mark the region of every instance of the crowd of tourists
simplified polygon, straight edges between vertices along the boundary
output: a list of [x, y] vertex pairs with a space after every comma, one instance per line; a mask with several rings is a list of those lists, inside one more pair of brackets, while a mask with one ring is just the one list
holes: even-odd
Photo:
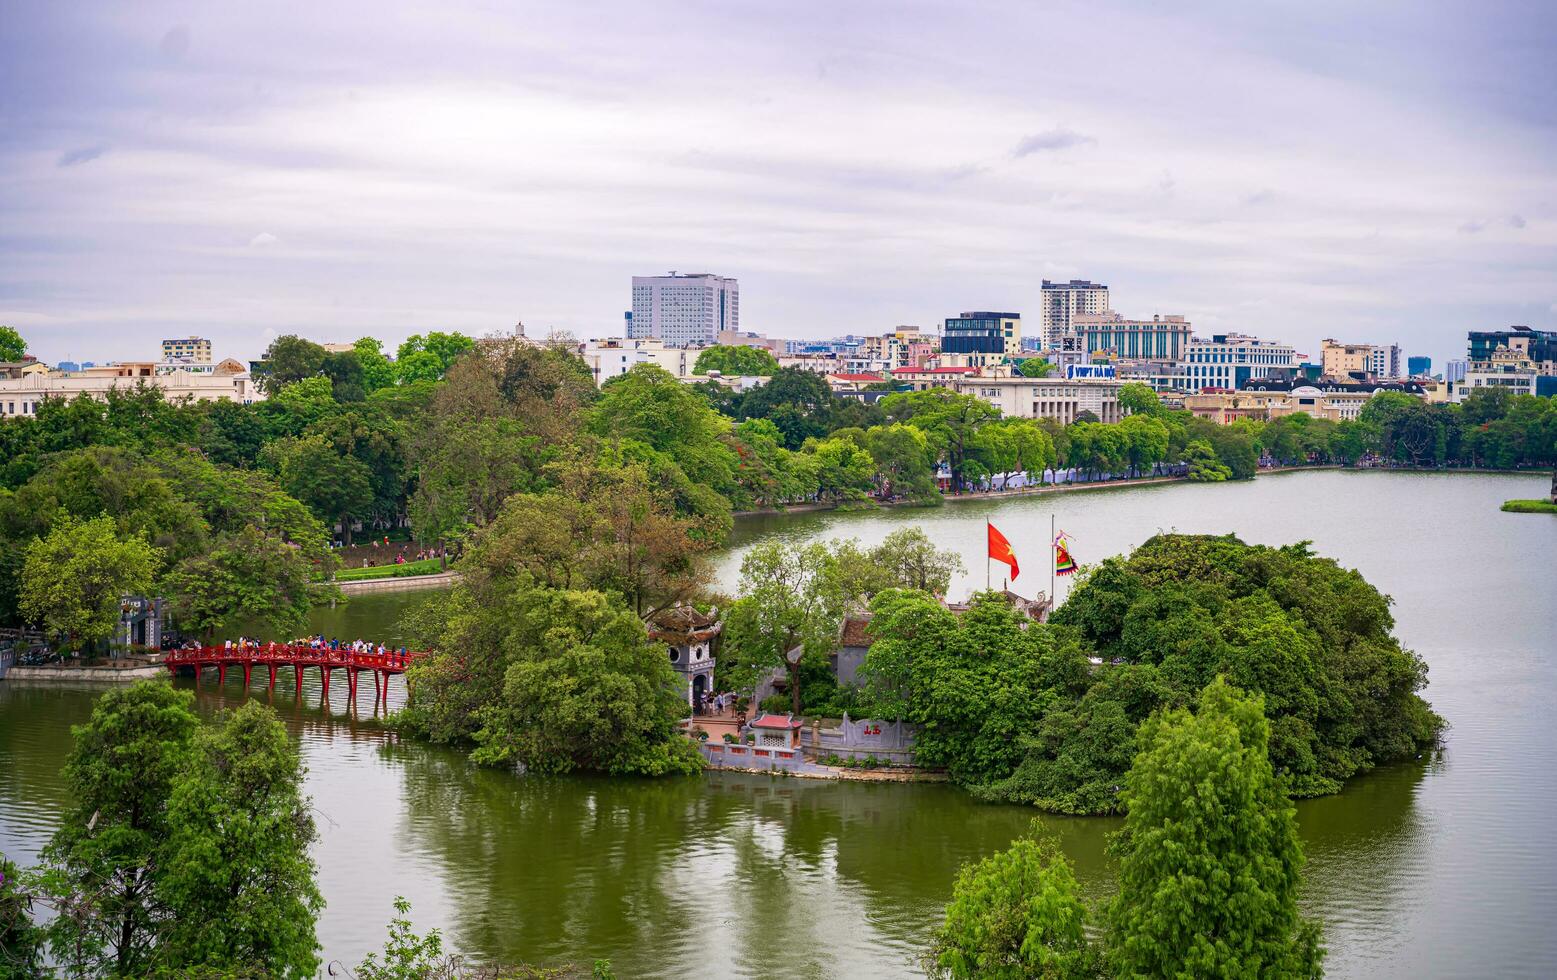
[[[291, 649], [306, 648], [325, 658], [347, 660], [354, 654], [384, 657], [393, 665], [405, 667], [410, 655], [406, 647], [393, 648], [382, 643], [375, 644], [361, 639], [346, 641], [320, 634], [296, 638], [288, 643], [266, 642], [242, 636], [222, 641], [222, 650], [227, 654], [248, 652], [257, 656], [285, 656]], [[183, 649], [199, 649], [201, 645], [192, 639], [184, 644]]]
[[726, 708], [733, 709], [736, 705], [736, 695], [732, 692], [725, 692], [719, 693], [707, 692], [702, 695], [700, 709], [702, 714], [720, 716], [725, 713]]

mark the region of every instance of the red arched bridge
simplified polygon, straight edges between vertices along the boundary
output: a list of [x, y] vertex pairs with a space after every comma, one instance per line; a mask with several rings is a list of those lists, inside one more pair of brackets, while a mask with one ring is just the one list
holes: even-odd
[[167, 652], [162, 662], [175, 675], [181, 667], [193, 667], [197, 681], [203, 668], [214, 667], [218, 673], [218, 684], [224, 683], [227, 667], [242, 667], [245, 687], [250, 685], [253, 668], [268, 667], [270, 689], [275, 687], [278, 668], [291, 667], [297, 693], [301, 697], [303, 672], [306, 668], [317, 667], [320, 672], [323, 697], [328, 699], [332, 670], [346, 670], [350, 700], [356, 700], [358, 675], [365, 670], [373, 673], [376, 703], [382, 701], [387, 707], [389, 678], [396, 674], [403, 674], [410, 665], [426, 655], [421, 653], [383, 652], [298, 644], [265, 643], [253, 644], [180, 648]]

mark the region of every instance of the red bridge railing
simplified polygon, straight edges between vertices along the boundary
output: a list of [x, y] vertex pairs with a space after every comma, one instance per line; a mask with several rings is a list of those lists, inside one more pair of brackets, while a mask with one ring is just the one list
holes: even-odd
[[323, 695], [328, 698], [331, 671], [338, 669], [346, 670], [351, 700], [355, 701], [358, 674], [363, 671], [372, 671], [376, 693], [375, 700], [387, 704], [389, 677], [404, 673], [410, 665], [425, 657], [426, 653], [389, 651], [383, 653], [299, 644], [264, 643], [235, 646], [211, 646], [179, 648], [165, 653], [162, 663], [174, 674], [182, 667], [193, 667], [198, 678], [203, 667], [215, 667], [218, 672], [218, 683], [224, 683], [227, 667], [243, 668], [245, 687], [249, 685], [254, 666], [269, 668], [269, 687], [275, 687], [277, 668], [292, 667], [296, 691], [301, 697], [303, 670], [309, 667], [317, 667], [320, 673]]

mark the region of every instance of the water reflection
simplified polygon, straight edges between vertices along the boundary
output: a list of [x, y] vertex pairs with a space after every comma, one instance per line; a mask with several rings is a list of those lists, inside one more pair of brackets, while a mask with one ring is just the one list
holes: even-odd
[[[270, 693], [259, 676], [246, 692], [232, 674], [220, 689], [207, 676], [196, 701], [203, 712], [253, 696], [273, 704], [300, 742], [322, 838], [315, 852], [327, 906], [319, 927], [329, 957], [352, 963], [380, 944], [395, 894], [412, 900], [417, 928], [443, 927], [453, 946], [492, 960], [581, 961], [608, 956], [624, 976], [909, 976], [962, 863], [999, 849], [1027, 829], [1034, 814], [1024, 808], [979, 805], [950, 787], [823, 783], [724, 773], [682, 780], [526, 779], [471, 767], [461, 751], [401, 742], [373, 719], [371, 682], [353, 709], [337, 676], [326, 707], [312, 672], [299, 701], [287, 676]], [[1305, 908], [1326, 923], [1332, 977], [1557, 976], [1557, 855], [1547, 846], [1557, 802], [1557, 774], [1546, 760], [1557, 726], [1557, 605], [1550, 601], [1557, 523], [1497, 513], [1501, 498], [1536, 495], [1516, 478], [1415, 478], [1389, 474], [1304, 474], [1220, 489], [1172, 487], [1066, 498], [1066, 529], [1085, 539], [1088, 559], [1127, 549], [1162, 525], [1194, 530], [1238, 529], [1248, 540], [1283, 542], [1308, 538], [1395, 596], [1400, 636], [1432, 666], [1430, 698], [1453, 725], [1444, 754], [1350, 782], [1342, 795], [1299, 804], [1300, 827], [1310, 859]], [[0, 851], [32, 863], [66, 803], [59, 772], [70, 746], [69, 725], [85, 722], [97, 690], [0, 682]], [[789, 533], [881, 536], [905, 521], [922, 522], [941, 545], [979, 539], [985, 504], [892, 514], [796, 518]], [[1118, 821], [1047, 817], [1090, 897], [1106, 898], [1113, 876], [1104, 841]], [[370, 595], [319, 615], [316, 631], [377, 637], [425, 593]], [[1048, 528], [1047, 500], [1004, 511], [1002, 528]], [[1453, 534], [1457, 573], [1443, 575], [1433, 562]], [[398, 680], [390, 690], [393, 709], [405, 696]]]

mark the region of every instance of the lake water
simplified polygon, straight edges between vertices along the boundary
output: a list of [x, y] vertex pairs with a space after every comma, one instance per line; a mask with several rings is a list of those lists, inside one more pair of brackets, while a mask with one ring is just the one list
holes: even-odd
[[[354, 713], [339, 682], [324, 708], [313, 676], [296, 703], [288, 676], [275, 692], [243, 691], [239, 672], [220, 690], [208, 679], [198, 690], [202, 711], [252, 696], [270, 699], [301, 742], [322, 838], [316, 850], [327, 907], [319, 928], [328, 956], [352, 964], [381, 941], [395, 894], [411, 899], [418, 928], [442, 927], [454, 947], [484, 958], [557, 962], [610, 958], [622, 977], [885, 977], [911, 974], [961, 863], [1003, 847], [1036, 817], [1025, 807], [979, 805], [947, 786], [843, 784], [725, 774], [679, 780], [527, 779], [470, 767], [460, 751], [399, 742], [373, 724], [371, 683]], [[1275, 544], [1307, 539], [1396, 598], [1397, 633], [1431, 665], [1429, 699], [1452, 725], [1441, 753], [1352, 781], [1341, 795], [1298, 804], [1309, 860], [1305, 908], [1324, 922], [1335, 977], [1557, 977], [1557, 765], [1557, 518], [1499, 513], [1503, 498], [1540, 496], [1548, 477], [1323, 472], [1263, 476], [1242, 484], [1162, 486], [951, 504], [938, 509], [813, 514], [743, 520], [719, 575], [733, 589], [741, 550], [763, 536], [855, 537], [872, 544], [897, 527], [918, 525], [940, 545], [963, 550], [969, 573], [952, 591], [983, 583], [983, 521], [992, 519], [1010, 539], [1024, 567], [1016, 591], [1046, 589], [1051, 512], [1084, 563], [1128, 550], [1159, 530], [1237, 533], [1247, 541]], [[66, 803], [59, 772], [69, 745], [69, 727], [90, 715], [92, 690], [0, 683], [0, 850], [23, 864], [33, 861]], [[1115, 820], [1042, 817], [1070, 855], [1086, 890], [1102, 898], [1113, 874], [1103, 846]], [[393, 620], [425, 592], [366, 597], [316, 615], [318, 629], [393, 640]]]

